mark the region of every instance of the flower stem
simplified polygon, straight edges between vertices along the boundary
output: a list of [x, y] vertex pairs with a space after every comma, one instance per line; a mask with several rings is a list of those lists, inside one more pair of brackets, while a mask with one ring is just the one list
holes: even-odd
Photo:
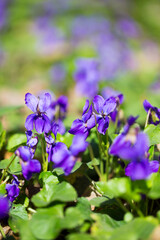
[[109, 159], [108, 150], [109, 146], [108, 135], [108, 129], [106, 132], [106, 152], [105, 150], [106, 154], [106, 180], [108, 180], [109, 172]]
[[102, 143], [101, 137], [98, 131], [97, 124], [96, 115], [93, 116], [95, 116], [96, 130], [99, 144], [97, 145], [99, 145], [100, 159], [100, 165], [101, 179], [103, 182], [104, 178], [104, 167], [102, 155], [103, 148]]
[[127, 213], [128, 211], [128, 209], [127, 209], [119, 198], [116, 198], [116, 200], [120, 207], [121, 207], [123, 211]]
[[[90, 144], [89, 145], [88, 147], [89, 151], [91, 160], [94, 161], [94, 155], [93, 150]], [[96, 166], [98, 165], [94, 165], [95, 170], [97, 173], [100, 179], [102, 178], [101, 173], [98, 167]]]
[[42, 166], [43, 170], [45, 173], [48, 169], [48, 159], [46, 159], [46, 155], [45, 146], [43, 139], [43, 138], [42, 134], [40, 137], [42, 152], [42, 161], [43, 159]]
[[13, 157], [10, 162], [6, 168], [3, 172], [2, 176], [0, 180], [0, 184], [1, 184], [4, 178], [6, 173], [14, 160], [16, 157], [16, 155], [14, 154], [12, 155]]
[[144, 216], [140, 209], [138, 208], [137, 207], [134, 203], [133, 204], [131, 199], [129, 202], [129, 203], [131, 206], [137, 213], [140, 217], [144, 217]]
[[145, 129], [148, 125], [149, 118], [151, 111], [151, 110], [150, 108], [147, 114], [147, 116], [145, 124]]

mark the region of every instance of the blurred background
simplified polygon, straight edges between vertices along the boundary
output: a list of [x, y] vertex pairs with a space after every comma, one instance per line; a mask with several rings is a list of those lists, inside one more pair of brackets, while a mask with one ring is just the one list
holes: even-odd
[[123, 110], [126, 117], [130, 115], [140, 115], [138, 122], [142, 124], [145, 120], [146, 114], [143, 108], [143, 101], [146, 99], [159, 108], [160, 98], [160, 9], [160, 4], [159, 0], [87, 0], [15, 0], [0, 0], [0, 117], [4, 125], [9, 131], [24, 130], [24, 122], [28, 112], [24, 104], [24, 99], [25, 93], [29, 92], [36, 95], [45, 90], [53, 92], [53, 99], [65, 94], [69, 100], [69, 113], [66, 125], [71, 125], [73, 119], [80, 114], [86, 98], [91, 99], [97, 94], [107, 95], [110, 88], [124, 94]]

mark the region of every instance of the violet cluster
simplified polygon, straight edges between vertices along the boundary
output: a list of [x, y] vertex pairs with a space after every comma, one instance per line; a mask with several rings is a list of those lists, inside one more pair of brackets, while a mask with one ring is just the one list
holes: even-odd
[[159, 108], [153, 106], [146, 100], [144, 100], [143, 104], [144, 108], [148, 115], [148, 123], [151, 124], [158, 125], [160, 122], [160, 109], [157, 109]]
[[131, 178], [132, 180], [136, 180], [145, 179], [149, 177], [151, 173], [156, 172], [158, 171], [159, 167], [159, 162], [157, 161], [150, 161], [148, 152], [149, 148], [149, 141], [147, 135], [144, 133], [139, 131], [139, 128], [132, 128], [130, 127], [134, 124], [137, 117], [133, 117], [131, 116], [128, 120], [128, 121], [124, 128], [123, 132], [116, 137], [113, 143], [110, 148], [109, 153], [112, 155], [118, 156], [121, 159], [129, 161], [129, 163], [125, 169], [125, 174]]

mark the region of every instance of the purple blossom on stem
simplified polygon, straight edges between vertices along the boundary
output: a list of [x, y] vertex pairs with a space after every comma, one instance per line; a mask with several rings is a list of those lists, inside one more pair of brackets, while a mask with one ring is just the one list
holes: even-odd
[[[133, 180], [137, 180], [144, 179], [148, 178], [151, 173], [156, 172], [158, 171], [159, 167], [159, 162], [157, 161], [149, 161], [147, 152], [149, 148], [149, 141], [147, 135], [141, 132], [135, 131], [135, 135], [131, 136], [133, 135], [128, 136], [129, 128], [130, 127], [126, 126], [122, 134], [119, 135], [114, 141], [111, 147], [110, 148], [110, 154], [118, 156], [123, 159], [131, 162], [128, 165], [125, 170], [125, 174], [131, 178]], [[128, 121], [128, 125], [133, 123], [135, 121], [133, 117]]]
[[116, 109], [117, 105], [116, 99], [113, 97], [111, 97], [105, 100], [102, 96], [98, 95], [96, 96], [95, 96], [93, 100], [94, 108], [95, 109], [97, 113], [96, 115], [96, 119], [98, 126], [98, 130], [101, 134], [105, 135], [107, 128], [108, 130], [109, 124], [109, 115]]
[[18, 186], [19, 186], [19, 182], [17, 177], [14, 175], [13, 174], [14, 178], [11, 184], [6, 184], [5, 190], [6, 188], [7, 192], [7, 196], [8, 198], [12, 203], [16, 198], [17, 197], [18, 197], [20, 190]]
[[71, 147], [68, 151], [67, 147], [62, 147], [58, 149], [59, 150], [55, 152], [53, 156], [54, 168], [62, 168], [64, 172], [65, 175], [69, 175], [73, 168], [77, 160], [77, 159], [81, 153], [85, 151], [88, 145], [88, 144], [85, 140], [85, 136], [81, 134], [79, 136], [79, 134], [74, 137]]
[[148, 114], [148, 123], [151, 124], [158, 125], [160, 122], [160, 109], [157, 109], [159, 108], [153, 106], [146, 100], [144, 100], [143, 105], [145, 110]]
[[38, 136], [34, 135], [32, 131], [26, 131], [25, 134], [26, 132], [27, 142], [27, 146], [29, 146], [31, 148], [35, 148], [37, 146], [38, 142]]
[[52, 120], [52, 126], [55, 122], [58, 126], [59, 124], [58, 132], [63, 135], [65, 132], [65, 125], [64, 127], [63, 121], [66, 117], [68, 106], [68, 99], [67, 97], [62, 95], [58, 99], [53, 101], [50, 106], [48, 110], [47, 111], [47, 115], [49, 118], [51, 122]]
[[0, 219], [2, 219], [8, 216], [10, 207], [10, 203], [7, 197], [1, 196], [0, 197]]
[[41, 170], [41, 165], [39, 161], [35, 159], [32, 159], [33, 156], [32, 151], [31, 149], [26, 146], [21, 146], [23, 147], [19, 147], [16, 151], [15, 154], [20, 158], [20, 162], [22, 167], [22, 173], [25, 179], [28, 180], [31, 178], [33, 173], [39, 173]]
[[35, 126], [36, 131], [41, 134], [43, 132], [49, 133], [47, 132], [49, 132], [51, 128], [51, 124], [49, 119], [47, 115], [46, 116], [46, 111], [47, 111], [51, 103], [51, 95], [48, 93], [41, 94], [38, 98], [33, 95], [29, 93], [28, 92], [25, 96], [25, 103], [27, 106], [27, 107], [31, 109], [34, 113], [28, 116], [26, 120], [25, 125], [26, 129], [29, 131], [33, 130], [34, 126]]
[[[107, 87], [103, 89], [102, 92], [102, 96], [106, 99], [107, 99], [111, 97], [115, 97], [117, 102], [117, 106], [119, 106], [119, 104], [122, 104], [124, 100], [124, 98], [123, 94], [117, 91], [116, 91], [113, 89], [109, 87]], [[118, 118], [118, 110], [116, 109], [109, 115], [111, 116], [111, 120], [114, 122], [116, 122], [117, 116]]]
[[94, 127], [95, 127], [95, 118], [93, 114], [92, 113], [92, 104], [89, 108], [89, 100], [86, 100], [85, 107], [84, 105], [83, 110], [82, 119], [77, 119], [73, 121], [71, 128], [68, 132], [74, 135], [79, 134], [85, 134], [83, 135], [87, 138], [90, 132], [90, 129]]

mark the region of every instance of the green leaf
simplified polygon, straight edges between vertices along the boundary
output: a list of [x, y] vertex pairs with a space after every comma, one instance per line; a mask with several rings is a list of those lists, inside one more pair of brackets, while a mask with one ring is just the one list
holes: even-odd
[[94, 165], [99, 165], [100, 163], [100, 161], [96, 158], [93, 159], [93, 160], [87, 163], [87, 166], [91, 169], [95, 168], [94, 167]]
[[73, 137], [73, 135], [67, 132], [68, 133], [66, 133], [63, 135], [62, 135], [59, 133], [57, 133], [56, 139], [58, 142], [62, 142], [68, 147], [70, 147], [72, 143]]
[[152, 186], [149, 192], [148, 191], [148, 196], [153, 199], [157, 199], [160, 198], [160, 174], [158, 174], [160, 173], [156, 174], [152, 177], [155, 177], [153, 179]]
[[113, 231], [109, 240], [116, 240], [114, 239], [123, 240], [137, 240], [141, 239], [144, 240], [148, 239], [150, 235], [156, 226], [156, 224], [146, 219], [142, 219], [138, 218], [118, 228]]
[[20, 145], [24, 145], [26, 143], [27, 139], [25, 134], [18, 133], [13, 135], [9, 138], [7, 148], [7, 150], [11, 152], [14, 152]]
[[160, 125], [154, 126], [156, 125], [150, 124], [149, 127], [148, 125], [144, 131], [148, 136], [149, 138], [150, 146], [152, 145], [159, 144], [160, 142]]
[[24, 220], [28, 220], [28, 215], [26, 210], [24, 206], [20, 204], [13, 204], [11, 209], [9, 213], [9, 224], [11, 228], [14, 232], [17, 232], [18, 231], [17, 227], [18, 225], [18, 221], [22, 219]]
[[32, 233], [36, 238], [37, 239], [48, 240], [55, 239], [58, 235], [60, 232], [62, 228], [61, 222], [63, 218], [63, 205], [61, 204], [48, 208], [42, 209], [38, 209], [36, 213], [33, 216], [30, 222], [30, 226], [29, 224]]
[[69, 209], [68, 207], [65, 213], [65, 217], [63, 221], [61, 222], [63, 230], [64, 229], [71, 229], [79, 226], [83, 224], [84, 220], [83, 215], [80, 210], [75, 207], [70, 207]]
[[[9, 173], [16, 175], [21, 174], [22, 170], [21, 166], [19, 162], [19, 158], [17, 157], [16, 157], [10, 166], [8, 170]], [[1, 160], [0, 163], [0, 169], [6, 169], [8, 165], [9, 165], [12, 160], [12, 158], [15, 156], [11, 156], [11, 158], [9, 159]]]
[[105, 197], [97, 197], [95, 198], [94, 198], [90, 200], [90, 204], [97, 207], [100, 207], [101, 205], [106, 203], [107, 205], [107, 202], [111, 201], [109, 200]]
[[65, 182], [64, 182], [57, 184], [49, 182], [48, 184], [45, 184], [44, 188], [38, 193], [32, 197], [31, 201], [33, 202], [35, 206], [39, 207], [43, 207], [48, 205], [49, 204], [54, 201], [60, 201], [64, 202], [75, 201], [77, 197], [77, 194], [74, 188], [69, 183]]
[[52, 174], [53, 173], [49, 171], [47, 172], [42, 172], [39, 176], [39, 180], [43, 180], [42, 181], [44, 185], [46, 184], [50, 184], [49, 183], [55, 184], [59, 183], [58, 177]]
[[2, 183], [0, 186], [0, 195], [4, 195], [6, 192], [6, 188], [5, 190], [6, 184], [7, 183]]
[[136, 201], [139, 201], [140, 199], [140, 195], [135, 192], [132, 191], [131, 186], [131, 180], [129, 178], [123, 177], [125, 178], [116, 178], [112, 179], [107, 182], [98, 182], [96, 183], [101, 193], [105, 195], [109, 198], [115, 198], [120, 197], [126, 200], [130, 200], [132, 199]]
[[32, 233], [30, 228], [29, 225], [30, 222], [28, 221], [22, 220], [17, 222], [17, 227], [20, 233], [20, 239], [23, 240], [36, 240], [36, 239]]
[[74, 233], [70, 234], [67, 238], [67, 240], [83, 240], [81, 239], [88, 240], [95, 240], [95, 238], [88, 234], [84, 233]]
[[[105, 214], [94, 214], [96, 213], [92, 214], [92, 218], [94, 219], [95, 223], [93, 223], [91, 227], [91, 231], [92, 235], [96, 237], [96, 239], [100, 240], [102, 239], [106, 240], [110, 239], [110, 235], [111, 236], [114, 229], [118, 228], [125, 223], [123, 222], [125, 221], [117, 221], [113, 219], [109, 216]], [[119, 240], [119, 238], [116, 239]]]

